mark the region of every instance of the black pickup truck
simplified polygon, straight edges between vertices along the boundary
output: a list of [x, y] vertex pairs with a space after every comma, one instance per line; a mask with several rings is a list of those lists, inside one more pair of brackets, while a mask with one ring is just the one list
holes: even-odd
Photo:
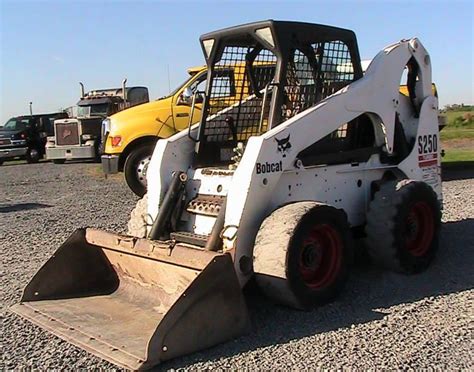
[[45, 145], [47, 141], [47, 136], [54, 136], [54, 120], [68, 117], [67, 113], [63, 112], [57, 113], [19, 116], [11, 118], [2, 126], [0, 126], [0, 166], [5, 161], [19, 158], [24, 159], [29, 163], [36, 163], [45, 155]]

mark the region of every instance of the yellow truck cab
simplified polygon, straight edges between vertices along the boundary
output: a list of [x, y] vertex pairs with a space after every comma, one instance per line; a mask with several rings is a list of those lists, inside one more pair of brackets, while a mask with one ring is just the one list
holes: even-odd
[[[103, 169], [106, 174], [116, 173], [120, 171], [124, 172], [127, 183], [133, 192], [141, 197], [146, 191], [146, 172], [155, 144], [159, 138], [166, 138], [187, 127], [190, 119], [189, 117], [191, 109], [190, 100], [183, 97], [183, 93], [188, 87], [192, 92], [204, 90], [207, 73], [205, 65], [188, 69], [189, 78], [169, 95], [148, 103], [136, 106], [113, 115], [105, 119], [102, 124], [103, 152], [101, 158]], [[200, 118], [201, 103], [195, 105], [192, 122], [197, 122]]]
[[[140, 105], [117, 113], [105, 119], [102, 124], [103, 153], [101, 157], [102, 165], [105, 174], [111, 174], [123, 171], [128, 185], [133, 192], [139, 196], [143, 196], [146, 192], [146, 173], [150, 159], [156, 143], [160, 138], [166, 138], [188, 127], [190, 123], [197, 123], [200, 119], [203, 96], [199, 94], [196, 95], [192, 120], [190, 120], [190, 114], [192, 110], [192, 95], [197, 92], [204, 92], [207, 76], [207, 66], [201, 66], [188, 69], [190, 77], [181, 85], [170, 94], [155, 101]], [[245, 95], [249, 94], [249, 83], [244, 81], [245, 71], [245, 65], [234, 67], [232, 71], [228, 68], [213, 71], [220, 76], [213, 80], [219, 84], [218, 94], [210, 98], [210, 104], [214, 107], [216, 112], [237, 102], [241, 97], [236, 97], [236, 92], [241, 92]], [[275, 69], [274, 65], [262, 65], [257, 70], [257, 79], [265, 83], [269, 83], [268, 79], [273, 75], [268, 69]], [[247, 85], [247, 89], [238, 89], [243, 84]]]

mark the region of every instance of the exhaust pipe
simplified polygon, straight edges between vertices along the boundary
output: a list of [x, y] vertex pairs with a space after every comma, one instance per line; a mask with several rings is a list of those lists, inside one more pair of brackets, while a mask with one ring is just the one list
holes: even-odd
[[80, 88], [81, 99], [84, 98], [85, 93], [84, 92], [84, 86], [82, 82], [79, 82]]
[[122, 87], [123, 99], [126, 104], [127, 101], [127, 97], [126, 86], [127, 78], [125, 78], [122, 82]]

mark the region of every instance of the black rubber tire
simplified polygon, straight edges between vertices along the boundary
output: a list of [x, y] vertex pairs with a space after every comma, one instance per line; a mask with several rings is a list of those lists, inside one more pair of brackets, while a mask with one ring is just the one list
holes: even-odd
[[41, 152], [37, 149], [33, 147], [32, 148], [28, 148], [26, 155], [26, 159], [27, 163], [38, 163], [41, 158]]
[[[411, 180], [403, 180], [399, 181], [388, 181], [382, 184], [369, 205], [366, 228], [366, 243], [369, 255], [375, 263], [387, 269], [397, 272], [409, 274], [419, 273], [427, 268], [434, 258], [439, 246], [439, 234], [441, 226], [441, 209], [435, 192], [429, 185], [423, 182]], [[413, 219], [421, 204], [424, 209], [424, 215], [421, 219], [417, 218]], [[421, 241], [417, 239], [421, 236]]]
[[0, 166], [3, 165], [4, 161], [5, 160], [0, 160]]
[[152, 155], [155, 145], [156, 144], [146, 144], [138, 147], [130, 152], [125, 161], [124, 168], [124, 175], [128, 186], [137, 196], [142, 197], [146, 194], [147, 190], [146, 186], [142, 184], [137, 176], [137, 169], [140, 162], [145, 158]]
[[[313, 202], [299, 202], [284, 206], [276, 210], [264, 220], [257, 235], [254, 251], [254, 269], [256, 282], [266, 295], [278, 303], [299, 309], [309, 309], [316, 305], [321, 305], [334, 299], [342, 290], [347, 280], [353, 260], [353, 243], [346, 214], [341, 210], [324, 204]], [[303, 246], [303, 238], [312, 229], [317, 229], [321, 226], [330, 226], [333, 232], [337, 234], [339, 263], [328, 281], [317, 287], [312, 287], [303, 276], [301, 266], [301, 258], [307, 246]], [[328, 248], [316, 246], [320, 252]], [[319, 253], [319, 258], [324, 257], [324, 253]], [[327, 251], [331, 254], [331, 248]]]
[[64, 159], [53, 159], [53, 163], [56, 164], [64, 164], [66, 160]]

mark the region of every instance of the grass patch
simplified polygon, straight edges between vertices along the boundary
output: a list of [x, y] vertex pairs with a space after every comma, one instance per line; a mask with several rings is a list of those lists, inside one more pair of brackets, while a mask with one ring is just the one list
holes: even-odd
[[443, 164], [444, 163], [461, 162], [470, 162], [474, 161], [474, 149], [450, 149], [446, 150], [445, 155], [442, 159]]
[[443, 115], [446, 116], [447, 123], [449, 126], [464, 127], [472, 127], [474, 124], [474, 111], [470, 110], [459, 110], [454, 111], [448, 111]]
[[459, 139], [474, 139], [474, 127], [470, 128], [466, 128], [454, 127], [447, 126], [441, 131], [440, 136], [442, 141], [446, 140]]
[[[466, 146], [468, 148], [474, 145], [474, 120], [474, 106], [460, 106], [455, 108], [451, 107], [444, 111], [442, 115], [446, 117], [446, 127], [441, 131], [440, 136], [441, 140], [446, 147], [451, 147], [449, 141], [455, 140], [456, 141], [462, 141]], [[453, 147], [459, 147], [458, 145]]]

